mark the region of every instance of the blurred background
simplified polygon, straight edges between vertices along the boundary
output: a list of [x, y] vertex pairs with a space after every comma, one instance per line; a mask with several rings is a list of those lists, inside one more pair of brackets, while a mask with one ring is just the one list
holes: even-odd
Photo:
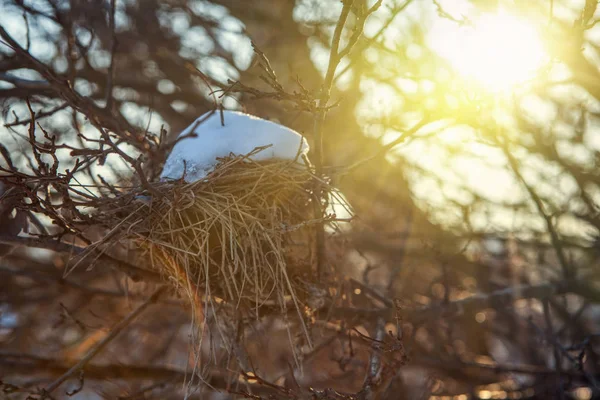
[[[600, 395], [599, 347], [600, 163], [600, 30], [596, 0], [385, 0], [362, 25], [356, 16], [377, 2], [356, 0], [341, 36], [342, 45], [362, 30], [362, 35], [335, 71], [330, 104], [323, 127], [324, 170], [355, 210], [354, 222], [334, 235], [344, 248], [329, 249], [328, 257], [338, 273], [328, 306], [314, 314], [315, 347], [298, 361], [278, 318], [265, 318], [246, 331], [246, 351], [261, 379], [249, 379], [225, 366], [192, 370], [194, 351], [189, 354], [189, 312], [178, 298], [161, 299], [135, 321], [92, 362], [78, 381], [76, 374], [55, 393], [56, 398], [79, 388], [72, 398], [222, 398], [288, 398], [281, 392], [262, 394], [262, 378], [283, 387], [319, 388], [329, 398], [363, 392], [375, 352], [370, 344], [354, 349], [350, 339], [352, 327], [374, 339], [381, 319], [401, 340], [408, 359], [393, 368], [372, 398], [391, 399], [552, 399], [590, 399]], [[335, 28], [346, 0], [219, 0], [1, 0], [0, 99], [2, 106], [0, 142], [21, 171], [33, 171], [29, 127], [33, 108], [38, 126], [63, 142], [84, 148], [103, 135], [97, 126], [145, 134], [137, 145], [122, 139], [117, 147], [135, 159], [142, 155], [150, 178], [161, 162], [160, 139], [171, 140], [200, 115], [217, 107], [240, 110], [289, 126], [303, 134], [315, 149], [314, 112], [276, 95], [264, 77], [264, 55], [285, 91], [317, 99], [324, 83]], [[143, 278], [136, 281], [116, 269], [80, 266], [67, 278], [62, 278], [71, 253], [17, 239], [56, 232], [47, 214], [17, 207], [5, 157], [0, 167], [0, 288], [0, 372], [7, 397], [24, 398], [55, 379], [106, 335], [106, 331], [147, 297], [156, 283]], [[81, 185], [96, 185], [102, 180], [120, 186], [132, 181], [135, 170], [118, 154], [82, 154], [60, 145], [56, 150], [59, 174], [74, 168], [77, 154], [88, 157], [89, 165], [75, 176]], [[71, 85], [68, 93], [49, 81], [47, 71]], [[94, 120], [87, 111], [95, 106], [107, 111]], [[29, 56], [13, 50], [9, 35]], [[193, 378], [200, 371], [206, 382]]]

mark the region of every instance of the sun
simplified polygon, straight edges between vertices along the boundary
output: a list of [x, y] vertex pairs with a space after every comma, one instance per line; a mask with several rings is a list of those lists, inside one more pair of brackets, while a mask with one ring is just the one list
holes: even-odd
[[501, 92], [510, 91], [532, 79], [548, 59], [543, 43], [537, 30], [534, 25], [521, 18], [501, 12], [493, 14], [483, 14], [462, 27], [452, 21], [439, 21], [433, 28], [429, 37], [429, 43], [433, 50], [448, 61], [453, 68], [467, 80], [493, 92]]

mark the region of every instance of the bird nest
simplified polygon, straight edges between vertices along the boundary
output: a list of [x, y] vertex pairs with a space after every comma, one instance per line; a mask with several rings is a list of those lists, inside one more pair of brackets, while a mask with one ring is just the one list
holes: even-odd
[[319, 198], [328, 194], [329, 186], [313, 175], [308, 168], [300, 168], [297, 163], [282, 161], [254, 162], [245, 156], [222, 159], [206, 178], [192, 183], [183, 180], [152, 183], [131, 193], [105, 211], [111, 225], [118, 228], [119, 233], [112, 236], [119, 241], [126, 239], [135, 242], [149, 259], [153, 268], [158, 271], [190, 299], [196, 318], [202, 318], [206, 304], [227, 303], [239, 309], [251, 310], [257, 316], [264, 305], [285, 308], [291, 306], [301, 311], [311, 291], [306, 289], [306, 283], [312, 275], [314, 226], [324, 220], [314, 214], [315, 188], [319, 190]]

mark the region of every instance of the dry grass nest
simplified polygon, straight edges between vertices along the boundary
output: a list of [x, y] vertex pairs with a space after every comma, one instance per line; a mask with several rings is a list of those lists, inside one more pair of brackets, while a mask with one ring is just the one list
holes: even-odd
[[205, 304], [213, 305], [223, 303], [250, 310], [258, 316], [260, 308], [266, 305], [286, 308], [291, 306], [300, 311], [312, 295], [306, 284], [312, 275], [315, 222], [320, 222], [313, 213], [314, 189], [329, 192], [331, 188], [308, 170], [288, 161], [253, 162], [246, 157], [232, 157], [222, 160], [205, 179], [191, 183], [180, 181], [150, 183], [151, 187], [130, 192], [103, 212], [110, 218], [115, 233], [113, 241], [133, 240], [148, 258], [152, 266], [189, 297], [198, 317]]

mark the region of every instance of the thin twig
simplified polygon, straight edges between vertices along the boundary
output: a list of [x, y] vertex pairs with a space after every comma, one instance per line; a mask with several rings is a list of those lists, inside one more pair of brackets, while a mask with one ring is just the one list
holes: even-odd
[[115, 67], [115, 59], [117, 44], [115, 22], [116, 4], [116, 0], [111, 0], [110, 3], [109, 26], [111, 33], [111, 58], [107, 76], [106, 90], [105, 97], [105, 108], [110, 111], [112, 107], [113, 95], [113, 87]]
[[[75, 255], [83, 254], [90, 251], [88, 247], [84, 248], [79, 246], [66, 243], [60, 241], [33, 237], [10, 236], [0, 235], [0, 244], [21, 246], [44, 249]], [[109, 263], [117, 269], [121, 270], [134, 280], [142, 279], [156, 282], [160, 282], [161, 278], [159, 274], [153, 271], [142, 268], [112, 257], [102, 252], [97, 259]]]
[[532, 186], [527, 182], [522, 174], [518, 163], [508, 148], [506, 142], [500, 146], [508, 160], [511, 167], [516, 176], [526, 189], [537, 208], [540, 215], [543, 217], [555, 251], [559, 261], [565, 279], [569, 279], [573, 278], [573, 272], [566, 257], [560, 237], [554, 226], [551, 216], [546, 212], [544, 204], [542, 200]]
[[150, 305], [157, 301], [160, 296], [164, 293], [167, 287], [163, 285], [158, 288], [147, 300], [130, 313], [122, 320], [113, 327], [106, 337], [105, 337], [99, 342], [78, 362], [66, 372], [43, 390], [44, 394], [50, 394], [74, 374], [81, 369], [99, 353], [103, 350], [105, 346], [109, 343], [126, 327], [146, 309]]
[[[559, 399], [562, 400], [565, 398], [564, 393], [564, 388], [562, 376], [563, 374], [562, 363], [562, 359], [560, 351], [554, 343], [552, 343], [554, 359], [558, 382]], [[544, 318], [546, 323], [547, 335], [549, 337], [554, 337], [554, 332], [549, 306], [549, 302], [547, 298], [542, 301], [543, 307]]]
[[[372, 7], [357, 16], [357, 25], [354, 29], [354, 31], [344, 48], [340, 50], [341, 37], [349, 15], [354, 5], [354, 0], [345, 0], [333, 35], [327, 70], [318, 100], [318, 110], [316, 113], [314, 125], [315, 157], [316, 175], [321, 177], [323, 173], [323, 129], [336, 71], [342, 59], [348, 55], [362, 34], [365, 22], [368, 16], [375, 12], [382, 5], [382, 0], [377, 1]], [[324, 272], [325, 268], [326, 248], [325, 242], [324, 223], [316, 226], [317, 277], [320, 278]], [[318, 201], [314, 201], [314, 206], [315, 218], [321, 218], [323, 211], [320, 189], [315, 186], [315, 192]]]

